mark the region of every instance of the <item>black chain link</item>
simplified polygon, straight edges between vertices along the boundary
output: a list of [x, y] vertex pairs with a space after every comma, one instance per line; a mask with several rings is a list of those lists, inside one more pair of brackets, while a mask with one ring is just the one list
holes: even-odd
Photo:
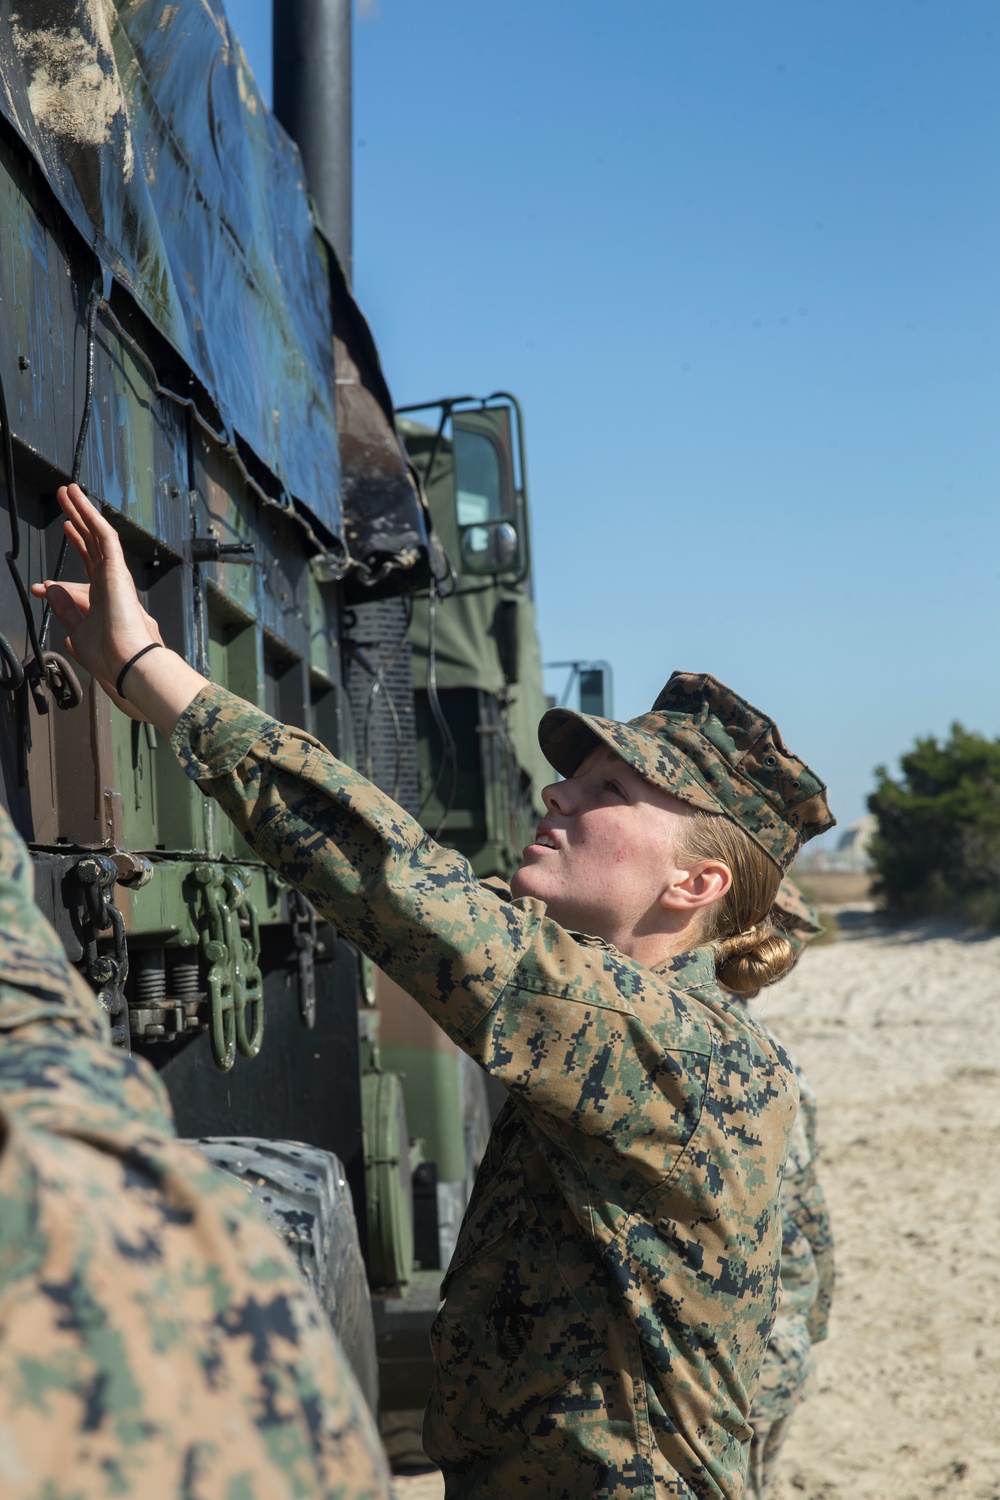
[[[121, 1050], [130, 1051], [130, 1036], [127, 1004], [124, 991], [129, 965], [123, 917], [114, 900], [114, 886], [119, 872], [114, 861], [107, 856], [91, 855], [80, 860], [75, 867], [76, 877], [83, 889], [86, 921], [83, 938], [84, 958], [88, 980], [98, 989], [98, 1001], [108, 1014], [111, 1025], [112, 1044]], [[98, 934], [109, 929], [112, 933], [113, 953], [100, 953], [98, 946]]]
[[316, 995], [315, 960], [318, 953], [322, 953], [324, 945], [318, 940], [316, 914], [311, 903], [300, 892], [292, 890], [289, 894], [288, 903], [298, 963], [298, 994], [300, 1018], [303, 1026], [310, 1031], [314, 1028], [316, 1016]]

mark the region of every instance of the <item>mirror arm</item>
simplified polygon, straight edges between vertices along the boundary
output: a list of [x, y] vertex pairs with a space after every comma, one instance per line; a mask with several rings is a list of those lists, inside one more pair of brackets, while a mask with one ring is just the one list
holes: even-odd
[[453, 402], [446, 399], [441, 402], [441, 416], [430, 451], [424, 484], [425, 489], [429, 491], [431, 486], [431, 477], [434, 463], [439, 453], [445, 426], [452, 409]]

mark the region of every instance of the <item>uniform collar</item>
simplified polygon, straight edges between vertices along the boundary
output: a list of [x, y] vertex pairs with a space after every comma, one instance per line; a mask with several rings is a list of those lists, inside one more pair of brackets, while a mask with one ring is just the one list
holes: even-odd
[[685, 989], [708, 985], [715, 985], [716, 980], [714, 948], [705, 946], [680, 953], [653, 968], [653, 972], [664, 976], [674, 985]]

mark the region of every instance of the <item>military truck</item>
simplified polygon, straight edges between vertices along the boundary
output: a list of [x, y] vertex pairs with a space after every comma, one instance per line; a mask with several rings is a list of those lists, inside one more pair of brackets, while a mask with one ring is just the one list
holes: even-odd
[[[152, 728], [128, 721], [69, 659], [56, 624], [26, 592], [34, 578], [82, 576], [62, 543], [54, 489], [76, 478], [117, 526], [142, 597], [170, 644], [213, 680], [309, 731], [371, 776], [438, 836], [466, 852], [480, 876], [506, 877], [537, 815], [544, 769], [533, 728], [544, 705], [533, 602], [522, 419], [513, 397], [447, 399], [396, 418], [371, 334], [349, 288], [350, 245], [338, 216], [344, 173], [329, 204], [309, 194], [330, 175], [321, 155], [314, 170], [264, 103], [218, 0], [182, 0], [172, 7], [79, 0], [56, 7], [23, 7], [0, 32], [0, 412], [7, 577], [0, 595], [0, 770], [5, 801], [34, 855], [38, 899], [104, 1004], [115, 1044], [146, 1055], [168, 1087], [180, 1131], [245, 1181], [278, 1223], [326, 1302], [373, 1405], [379, 1399], [367, 1285], [375, 1294], [384, 1408], [422, 1406], [429, 1374], [425, 1333], [493, 1110], [484, 1078], [303, 899], [274, 876], [181, 771]], [[319, 33], [296, 46], [284, 17], [281, 95], [297, 109], [329, 81], [287, 73], [350, 51], [348, 0], [294, 8]], [[346, 134], [305, 119], [297, 128], [315, 153]]]

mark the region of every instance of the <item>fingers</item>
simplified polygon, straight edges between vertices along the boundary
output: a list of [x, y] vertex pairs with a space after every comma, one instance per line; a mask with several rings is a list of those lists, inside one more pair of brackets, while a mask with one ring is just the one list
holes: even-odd
[[85, 585], [59, 583], [48, 581], [44, 583], [32, 585], [31, 592], [37, 597], [43, 597], [50, 605], [61, 627], [69, 633], [84, 620], [89, 609], [89, 587]]
[[103, 560], [103, 549], [99, 535], [92, 523], [92, 518], [98, 514], [77, 484], [60, 487], [57, 491], [57, 499], [66, 517], [64, 527], [65, 533], [88, 567], [88, 571]]
[[83, 561], [88, 578], [92, 578], [94, 565], [88, 545], [77, 529], [74, 522], [66, 520], [63, 526], [64, 532], [67, 538], [81, 557]]
[[66, 487], [61, 487], [57, 492], [57, 497], [66, 517], [63, 524], [64, 535], [82, 559], [88, 578], [92, 578], [95, 565], [101, 560], [99, 547], [88, 528], [80, 523]]
[[117, 533], [88, 498], [78, 484], [60, 487], [57, 493], [57, 499], [66, 517], [66, 533], [83, 558], [94, 567], [104, 560], [111, 560], [123, 555]]
[[90, 611], [90, 585], [68, 581], [58, 582], [47, 580], [42, 583], [36, 583], [31, 586], [31, 592], [37, 597], [46, 598], [50, 590], [58, 589], [67, 594], [84, 616]]

